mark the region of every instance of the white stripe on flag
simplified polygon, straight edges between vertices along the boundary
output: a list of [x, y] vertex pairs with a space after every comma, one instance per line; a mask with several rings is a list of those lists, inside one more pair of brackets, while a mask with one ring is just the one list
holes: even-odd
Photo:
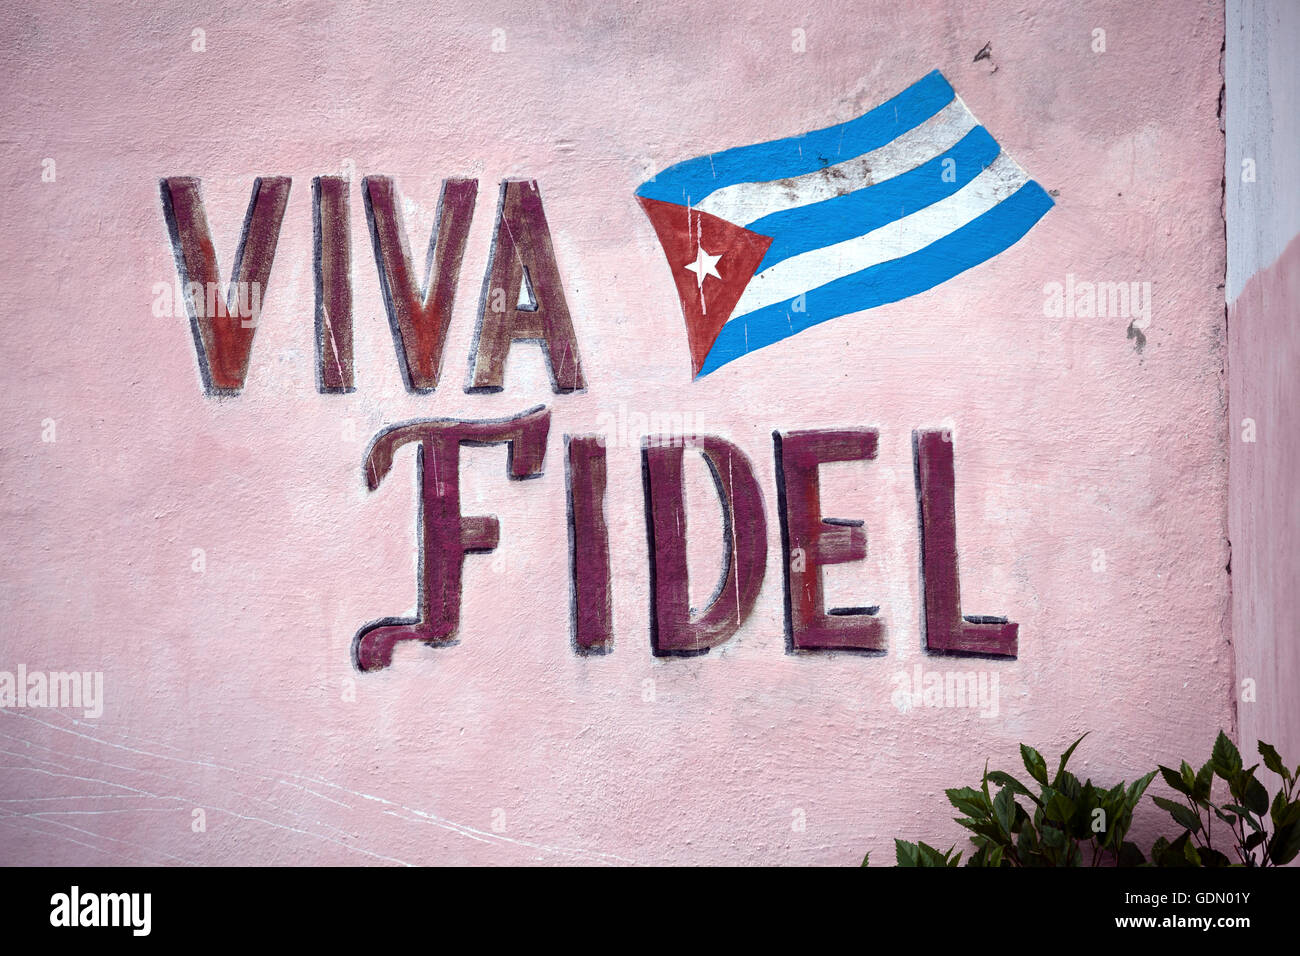
[[753, 277], [732, 312], [731, 320], [770, 305], [784, 301], [861, 270], [917, 252], [980, 216], [1013, 194], [1029, 180], [1027, 175], [1006, 153], [1001, 153], [986, 169], [953, 195], [859, 237], [808, 251], [777, 263]]
[[715, 190], [693, 207], [744, 227], [767, 215], [817, 202], [873, 185], [914, 169], [950, 149], [979, 123], [958, 97], [932, 117], [878, 149], [798, 177], [774, 181], [738, 183]]

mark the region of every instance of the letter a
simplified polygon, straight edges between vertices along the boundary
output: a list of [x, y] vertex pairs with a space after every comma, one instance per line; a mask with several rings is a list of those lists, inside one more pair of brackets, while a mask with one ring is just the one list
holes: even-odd
[[469, 392], [493, 392], [502, 390], [506, 359], [515, 340], [540, 340], [547, 359], [553, 392], [562, 393], [585, 389], [574, 332], [554, 254], [550, 233], [536, 181], [504, 181], [495, 236], [477, 331]]

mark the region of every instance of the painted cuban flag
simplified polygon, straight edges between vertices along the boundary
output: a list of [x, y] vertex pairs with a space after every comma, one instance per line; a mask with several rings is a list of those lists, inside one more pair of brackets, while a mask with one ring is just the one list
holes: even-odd
[[695, 376], [705, 375], [734, 360], [825, 321], [918, 294], [994, 256], [1018, 241], [1054, 203], [1005, 152], [969, 111], [940, 72], [934, 71], [884, 104], [851, 121], [814, 132], [701, 157], [676, 164], [640, 186], [636, 193], [663, 246], [683, 305]]

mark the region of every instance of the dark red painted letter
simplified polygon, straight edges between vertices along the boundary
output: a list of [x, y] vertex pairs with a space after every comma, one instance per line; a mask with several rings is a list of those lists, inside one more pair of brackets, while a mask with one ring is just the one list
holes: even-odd
[[921, 564], [924, 601], [924, 626], [926, 647], [932, 651], [960, 654], [980, 654], [1016, 657], [1018, 645], [1018, 624], [994, 617], [963, 617], [961, 613], [958, 559], [956, 547], [955, 484], [952, 441], [949, 432], [919, 429], [913, 433], [913, 440], [921, 531]]
[[496, 231], [480, 315], [470, 391], [501, 391], [507, 357], [514, 340], [540, 340], [548, 362], [553, 391], [560, 394], [585, 388], [574, 332], [554, 254], [551, 238], [536, 181], [503, 181]]
[[793, 651], [838, 649], [885, 650], [884, 624], [876, 615], [878, 607], [825, 608], [821, 569], [822, 565], [858, 561], [866, 556], [866, 534], [862, 522], [821, 517], [818, 466], [824, 462], [871, 460], [876, 457], [878, 432], [872, 429], [798, 431], [774, 434], [783, 547], [788, 648]]
[[291, 185], [290, 177], [266, 177], [255, 179], [228, 293], [223, 295], [215, 251], [200, 192], [200, 180], [192, 177], [170, 177], [160, 183], [164, 213], [193, 328], [204, 389], [210, 394], [238, 393], [245, 383], [254, 336]]
[[580, 652], [603, 653], [610, 649], [612, 637], [609, 539], [604, 507], [606, 488], [606, 456], [602, 438], [598, 436], [574, 436], [567, 439], [568, 492], [572, 609], [575, 648]]
[[391, 177], [374, 176], [363, 179], [363, 190], [374, 250], [388, 315], [407, 389], [414, 392], [430, 392], [437, 386], [446, 334], [477, 192], [477, 180], [450, 179], [443, 182], [437, 218], [430, 242], [426, 282], [423, 292], [418, 286], [406, 236], [396, 205], [395, 186]]
[[764, 577], [767, 552], [765, 511], [761, 490], [748, 459], [739, 448], [719, 437], [707, 436], [694, 440], [711, 470], [723, 506], [725, 555], [722, 580], [710, 604], [697, 616], [691, 615], [686, 551], [682, 446], [658, 444], [649, 438], [642, 449], [651, 573], [651, 642], [656, 655], [703, 653], [731, 638], [751, 612]]
[[510, 419], [474, 422], [447, 420], [420, 421], [390, 428], [375, 438], [364, 461], [368, 489], [375, 490], [391, 468], [395, 451], [406, 443], [418, 441], [417, 472], [420, 484], [419, 526], [421, 530], [420, 552], [419, 615], [417, 621], [388, 619], [363, 626], [354, 640], [354, 660], [362, 671], [384, 668], [391, 662], [393, 645], [399, 640], [419, 640], [434, 645], [449, 644], [459, 625], [463, 555], [493, 551], [499, 540], [499, 522], [492, 516], [463, 516], [460, 511], [459, 468], [461, 442], [487, 444], [508, 443], [509, 477], [519, 480], [541, 474], [550, 422], [550, 411], [541, 406]]
[[349, 181], [346, 177], [324, 176], [313, 180], [315, 243], [317, 367], [318, 389], [322, 392], [350, 392], [354, 389], [352, 290], [351, 278]]

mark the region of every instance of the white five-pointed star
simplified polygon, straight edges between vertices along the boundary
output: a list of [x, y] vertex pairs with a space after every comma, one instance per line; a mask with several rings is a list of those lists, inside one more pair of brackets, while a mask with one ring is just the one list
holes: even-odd
[[700, 246], [697, 251], [697, 257], [694, 262], [686, 264], [684, 268], [696, 272], [698, 286], [702, 288], [705, 278], [710, 275], [721, 279], [716, 267], [721, 255], [710, 255]]

